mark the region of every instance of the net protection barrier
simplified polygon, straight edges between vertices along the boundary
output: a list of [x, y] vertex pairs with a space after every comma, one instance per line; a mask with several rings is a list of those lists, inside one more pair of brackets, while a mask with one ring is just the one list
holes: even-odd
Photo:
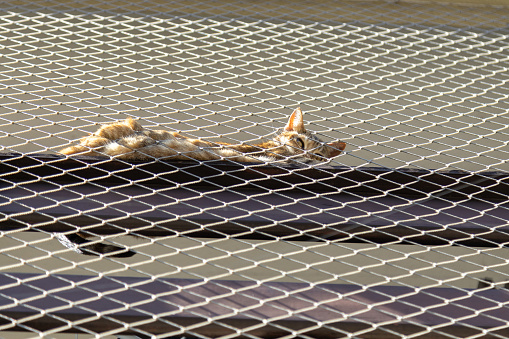
[[[123, 334], [153, 337], [226, 338], [242, 336], [252, 338], [365, 338], [468, 338], [509, 336], [508, 165], [508, 11], [507, 7], [420, 3], [303, 1], [285, 2], [214, 1], [192, 2], [8, 2], [1, 3], [0, 22], [0, 230], [0, 337], [18, 330], [31, 337], [65, 337], [65, 332], [108, 339]], [[325, 141], [341, 139], [347, 143], [346, 151], [326, 165], [240, 164], [229, 161], [128, 161], [106, 157], [62, 156], [57, 153], [105, 123], [135, 117], [147, 128], [177, 131], [189, 137], [233, 143], [252, 143], [272, 137], [298, 105], [305, 111], [306, 127]], [[94, 257], [76, 253], [58, 243], [55, 234], [77, 232], [97, 236], [94, 241], [126, 247], [137, 253], [131, 258]]]

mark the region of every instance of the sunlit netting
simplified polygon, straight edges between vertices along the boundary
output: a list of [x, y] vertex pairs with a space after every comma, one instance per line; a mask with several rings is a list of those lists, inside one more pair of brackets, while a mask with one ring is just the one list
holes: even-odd
[[[84, 338], [129, 335], [164, 338], [415, 338], [446, 338], [509, 337], [509, 212], [508, 195], [509, 89], [509, 8], [502, 7], [381, 2], [285, 1], [147, 1], [137, 2], [7, 1], [0, 4], [0, 169], [0, 338]], [[146, 128], [176, 131], [188, 137], [233, 144], [250, 144], [273, 137], [297, 106], [303, 109], [306, 128], [326, 142], [341, 140], [348, 144], [344, 152], [326, 164], [290, 163], [237, 163], [231, 160], [178, 161], [154, 158], [134, 161], [98, 156], [64, 156], [57, 153], [107, 123], [133, 117]], [[84, 252], [89, 244], [109, 244], [136, 254], [125, 258]], [[72, 241], [66, 248], [56, 238], [65, 235]]]

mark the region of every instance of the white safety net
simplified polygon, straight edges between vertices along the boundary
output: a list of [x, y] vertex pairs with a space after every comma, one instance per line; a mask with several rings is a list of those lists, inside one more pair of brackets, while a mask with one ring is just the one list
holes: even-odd
[[[0, 337], [107, 338], [124, 335], [165, 338], [418, 338], [509, 337], [509, 212], [508, 195], [509, 151], [509, 6], [363, 1], [178, 1], [106, 2], [82, 1], [8, 1], [0, 3]], [[121, 160], [108, 157], [66, 156], [57, 153], [105, 124], [133, 117], [147, 129], [163, 129], [206, 141], [251, 144], [273, 137], [296, 107], [302, 107], [307, 128], [326, 142], [343, 140], [346, 150], [327, 164], [237, 164], [232, 161]], [[135, 254], [127, 258], [76, 253], [92, 244], [111, 244]], [[90, 238], [80, 245], [74, 236], [77, 232]], [[68, 236], [68, 248], [57, 241], [60, 235]]]

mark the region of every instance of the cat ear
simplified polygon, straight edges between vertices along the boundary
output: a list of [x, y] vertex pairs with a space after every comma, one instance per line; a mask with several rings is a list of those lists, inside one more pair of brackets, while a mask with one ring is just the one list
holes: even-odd
[[345, 142], [337, 141], [335, 142], [333, 142], [326, 144], [334, 149], [330, 149], [330, 152], [329, 157], [332, 158], [337, 156], [345, 149], [346, 145], [346, 143]]
[[303, 115], [302, 111], [301, 111], [300, 107], [297, 107], [293, 112], [290, 117], [288, 122], [284, 130], [287, 131], [294, 131], [298, 133], [305, 133], [306, 131], [304, 126]]

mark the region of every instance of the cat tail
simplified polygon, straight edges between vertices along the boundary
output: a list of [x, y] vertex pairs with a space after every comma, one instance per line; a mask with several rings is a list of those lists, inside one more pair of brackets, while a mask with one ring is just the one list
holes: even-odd
[[[101, 243], [94, 243], [91, 241], [86, 239], [77, 233], [69, 234], [58, 233], [54, 233], [54, 235], [59, 242], [64, 246], [72, 250], [77, 253], [82, 254], [95, 256], [99, 256], [104, 255], [110, 257], [123, 258], [128, 257], [132, 257], [136, 252], [127, 249], [123, 247], [107, 244]], [[90, 242], [92, 244], [85, 245]]]

